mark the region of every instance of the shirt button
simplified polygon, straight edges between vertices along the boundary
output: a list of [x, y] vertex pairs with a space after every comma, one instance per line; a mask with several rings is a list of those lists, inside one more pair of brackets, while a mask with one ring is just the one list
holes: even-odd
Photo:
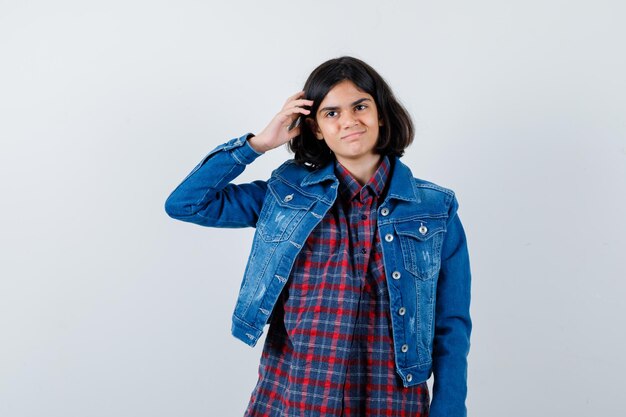
[[401, 307], [398, 311], [399, 315], [401, 315], [401, 316], [405, 315], [406, 311], [405, 307]]
[[366, 254], [367, 253], [367, 249], [365, 248], [361, 248], [361, 250], [360, 250], [362, 254]]
[[409, 345], [406, 344], [402, 345], [401, 350], [404, 354], [405, 353], [408, 351], [408, 346]]
[[389, 209], [385, 207], [381, 209], [381, 215], [383, 216], [387, 216], [389, 213]]
[[406, 379], [409, 382], [411, 382], [413, 378], [412, 375], [413, 374], [407, 374]]
[[388, 243], [389, 242], [393, 241], [394, 238], [392, 234], [389, 234], [385, 235], [385, 239]]
[[367, 219], [367, 215], [363, 214], [362, 213], [361, 218], [362, 220], [366, 220]]

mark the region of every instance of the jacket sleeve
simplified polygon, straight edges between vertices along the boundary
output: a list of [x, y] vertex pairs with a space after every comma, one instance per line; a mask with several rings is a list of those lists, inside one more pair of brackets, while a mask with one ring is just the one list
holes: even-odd
[[202, 160], [173, 191], [165, 201], [165, 211], [171, 217], [180, 220], [210, 227], [224, 227], [229, 228], [252, 227], [256, 225], [267, 188], [266, 181], [255, 181], [251, 183], [236, 185], [230, 182], [245, 170], [245, 166], [261, 155], [250, 146], [247, 139], [252, 134], [246, 134], [217, 147], [208, 154]]
[[459, 202], [453, 197], [448, 219], [447, 230], [442, 247], [441, 268], [437, 285], [435, 320], [435, 331], [433, 349], [433, 396], [430, 412], [430, 417], [463, 417], [467, 415], [465, 401], [467, 394], [467, 356], [469, 352], [472, 323], [470, 316], [470, 295], [471, 277], [468, 250], [465, 233], [457, 212]]

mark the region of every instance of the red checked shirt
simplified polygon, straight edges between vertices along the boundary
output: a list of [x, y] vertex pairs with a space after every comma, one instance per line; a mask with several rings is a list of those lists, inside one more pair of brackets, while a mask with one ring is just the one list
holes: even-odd
[[425, 382], [405, 389], [395, 371], [388, 293], [383, 266], [382, 250], [376, 224], [376, 212], [392, 168], [386, 156], [369, 182], [362, 187], [341, 164], [335, 162], [335, 172], [340, 183], [338, 199], [311, 234], [296, 260], [289, 280], [275, 308], [261, 359], [258, 382], [252, 394], [246, 415], [255, 417], [302, 416], [394, 416], [429, 416], [429, 392]]

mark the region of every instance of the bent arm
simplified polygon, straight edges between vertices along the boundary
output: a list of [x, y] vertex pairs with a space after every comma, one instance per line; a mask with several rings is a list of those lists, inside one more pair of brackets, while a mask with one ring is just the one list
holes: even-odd
[[237, 138], [233, 139], [211, 151], [171, 193], [165, 203], [165, 211], [170, 217], [180, 220], [210, 227], [228, 227], [232, 228], [247, 227], [255, 227], [267, 188], [265, 181], [256, 181], [247, 184], [235, 185], [230, 182], [245, 170], [246, 165], [252, 162], [261, 154], [253, 149], [249, 144], [247, 139], [252, 134], [247, 134]]
[[470, 316], [470, 295], [471, 277], [468, 250], [464, 230], [457, 213], [458, 204], [455, 197], [450, 210], [446, 236], [442, 248], [442, 263], [437, 285], [437, 293], [435, 319], [435, 330], [433, 350], [433, 371], [434, 375], [433, 396], [430, 413], [430, 417], [465, 417], [467, 413], [465, 403], [467, 392], [467, 356], [469, 352], [472, 323]]

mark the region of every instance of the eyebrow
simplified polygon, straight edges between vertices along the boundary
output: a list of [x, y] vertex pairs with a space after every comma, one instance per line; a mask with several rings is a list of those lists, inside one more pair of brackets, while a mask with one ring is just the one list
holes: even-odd
[[[329, 110], [330, 111], [338, 110], [340, 108], [337, 106], [327, 106], [329, 107], [325, 107], [318, 110], [318, 112], [321, 112]], [[361, 98], [352, 103], [351, 102], [351, 106], [355, 106], [363, 102], [367, 101], [371, 101], [371, 99], [367, 98]]]

